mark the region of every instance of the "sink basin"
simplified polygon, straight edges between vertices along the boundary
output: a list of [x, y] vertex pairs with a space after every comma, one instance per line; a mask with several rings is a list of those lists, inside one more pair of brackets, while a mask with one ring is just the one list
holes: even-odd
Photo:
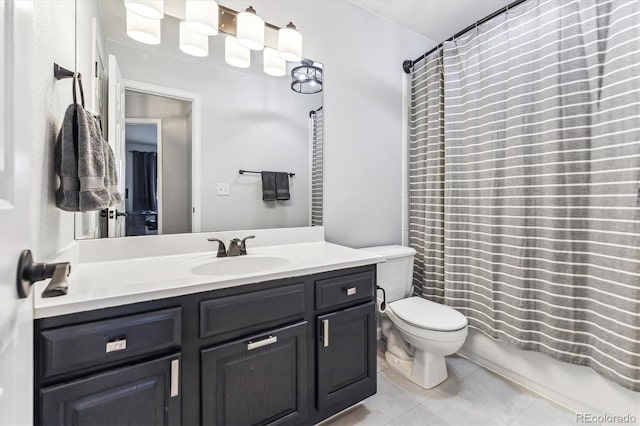
[[284, 257], [268, 256], [245, 255], [247, 256], [230, 257], [210, 260], [205, 263], [200, 264], [192, 268], [191, 273], [199, 275], [234, 275], [247, 274], [267, 271], [284, 267], [292, 263]]

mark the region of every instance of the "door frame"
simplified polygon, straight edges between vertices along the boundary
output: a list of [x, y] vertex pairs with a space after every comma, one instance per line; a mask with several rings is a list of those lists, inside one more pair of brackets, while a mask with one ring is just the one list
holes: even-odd
[[[157, 164], [156, 168], [157, 172], [157, 180], [156, 184], [157, 196], [157, 231], [158, 235], [162, 235], [162, 158], [162, 120], [158, 118], [125, 118], [125, 125], [129, 124], [136, 125], [156, 125], [156, 134]], [[125, 129], [125, 147], [126, 145], [126, 127]], [[126, 183], [126, 171], [125, 173], [125, 185]]]
[[201, 232], [201, 126], [201, 98], [199, 94], [172, 88], [129, 79], [124, 79], [125, 89], [139, 93], [162, 96], [191, 102], [192, 106], [191, 156], [191, 190], [192, 216], [191, 221], [192, 227], [191, 232]]

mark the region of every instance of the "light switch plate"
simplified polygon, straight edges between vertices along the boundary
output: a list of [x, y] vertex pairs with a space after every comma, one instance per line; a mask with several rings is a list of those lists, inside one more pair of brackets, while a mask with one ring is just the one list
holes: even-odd
[[222, 196], [226, 196], [230, 195], [230, 192], [229, 183], [217, 183], [217, 195]]

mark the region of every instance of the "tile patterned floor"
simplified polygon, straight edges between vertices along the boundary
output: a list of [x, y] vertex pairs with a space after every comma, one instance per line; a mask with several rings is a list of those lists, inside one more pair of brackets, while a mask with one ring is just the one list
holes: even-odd
[[398, 373], [387, 367], [383, 353], [378, 351], [378, 393], [361, 403], [321, 423], [322, 426], [388, 426], [471, 425], [528, 425], [537, 426], [576, 425], [574, 413], [558, 405], [459, 356], [447, 357], [449, 376], [445, 382], [431, 390], [422, 389]]

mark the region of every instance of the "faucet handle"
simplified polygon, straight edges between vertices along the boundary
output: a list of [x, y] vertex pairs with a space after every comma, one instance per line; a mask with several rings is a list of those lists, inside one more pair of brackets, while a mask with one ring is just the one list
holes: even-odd
[[240, 240], [237, 238], [233, 238], [230, 242], [228, 252], [228, 256], [238, 256], [242, 254], [240, 248]]
[[225, 245], [223, 241], [216, 238], [208, 238], [207, 241], [212, 242], [218, 242], [218, 249], [216, 258], [217, 257], [226, 257], [227, 253]]
[[246, 245], [246, 240], [255, 238], [255, 235], [250, 235], [240, 240], [241, 244], [240, 249], [240, 253], [241, 255], [245, 255], [247, 254]]

